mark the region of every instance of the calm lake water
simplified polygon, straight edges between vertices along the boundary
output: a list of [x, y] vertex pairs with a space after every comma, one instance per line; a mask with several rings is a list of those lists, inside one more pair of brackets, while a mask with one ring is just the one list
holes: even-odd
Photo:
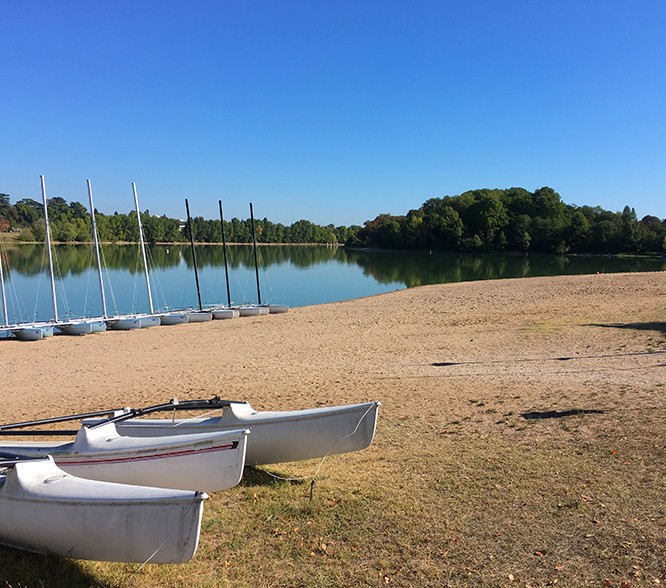
[[[295, 307], [351, 299], [425, 284], [534, 276], [623, 272], [666, 271], [666, 260], [660, 259], [589, 256], [558, 257], [549, 255], [429, 253], [425, 252], [352, 251], [322, 246], [259, 246], [261, 296], [264, 303], [280, 303]], [[3, 249], [9, 323], [51, 319], [53, 314], [46, 248], [40, 245], [20, 245]], [[54, 256], [59, 317], [100, 316], [102, 312], [101, 297], [93, 247], [89, 245], [59, 245], [54, 247]], [[198, 303], [194, 269], [190, 247], [185, 245], [148, 247], [149, 270], [155, 309], [197, 307]], [[139, 247], [135, 245], [103, 245], [103, 275], [108, 314], [148, 311], [148, 298]], [[203, 305], [227, 302], [223, 249], [217, 245], [200, 245], [196, 251]], [[257, 302], [254, 260], [251, 246], [229, 246], [228, 253], [231, 303]]]

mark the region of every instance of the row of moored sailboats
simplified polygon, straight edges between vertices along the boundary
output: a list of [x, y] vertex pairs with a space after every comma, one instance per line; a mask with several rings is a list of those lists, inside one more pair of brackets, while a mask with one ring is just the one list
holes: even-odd
[[55, 283], [55, 277], [45, 182], [44, 176], [40, 176], [46, 233], [46, 245], [48, 257], [53, 313], [53, 319], [49, 321], [11, 324], [8, 318], [3, 263], [0, 255], [0, 288], [4, 323], [0, 325], [0, 331], [20, 340], [27, 341], [41, 340], [55, 334], [72, 335], [80, 335], [103, 332], [107, 330], [130, 330], [163, 325], [174, 325], [192, 322], [207, 322], [213, 320], [226, 320], [239, 317], [254, 316], [288, 312], [288, 306], [277, 304], [262, 304], [258, 270], [257, 251], [252, 204], [250, 206], [252, 225], [258, 304], [232, 305], [229, 284], [223, 214], [221, 200], [219, 204], [223, 242], [227, 291], [227, 304], [206, 308], [202, 305], [199, 284], [197, 262], [188, 200], [185, 200], [198, 296], [198, 308], [168, 311], [158, 311], [154, 308], [140, 211], [135, 183], [132, 183], [132, 187], [138, 223], [142, 263], [144, 271], [149, 307], [146, 313], [108, 315], [102, 272], [102, 265], [91, 183], [87, 180], [90, 210], [103, 316], [94, 318], [81, 318], [62, 320], [59, 317]]

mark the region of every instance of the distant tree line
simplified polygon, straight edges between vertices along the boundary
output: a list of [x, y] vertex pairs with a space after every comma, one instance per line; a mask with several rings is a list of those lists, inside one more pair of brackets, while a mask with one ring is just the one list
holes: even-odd
[[556, 254], [579, 253], [661, 252], [666, 249], [666, 221], [653, 216], [646, 216], [639, 221], [633, 208], [626, 206], [621, 213], [610, 212], [598, 207], [568, 205], [562, 202], [558, 193], [547, 186], [531, 192], [521, 188], [472, 190], [456, 196], [429, 199], [418, 209], [401, 216], [383, 214], [367, 222], [349, 243], [357, 246], [402, 249], [430, 249], [454, 251], [502, 251], [506, 250], [551, 252]]
[[[557, 253], [654, 253], [666, 250], [666, 221], [653, 216], [646, 216], [639, 220], [633, 208], [626, 206], [622, 212], [610, 212], [599, 207], [567, 205], [552, 188], [544, 187], [532, 192], [521, 188], [472, 190], [459, 195], [428, 199], [420, 208], [399, 216], [382, 214], [362, 226], [322, 226], [302, 219], [289, 225], [256, 219], [255, 226], [257, 241], [264, 243], [325, 243], [393, 249], [464, 251], [536, 251]], [[88, 242], [92, 240], [91, 218], [87, 209], [83, 204], [56, 197], [47, 201], [52, 239], [61, 242]], [[0, 231], [20, 230], [20, 241], [44, 241], [45, 227], [42, 204], [30, 198], [23, 198], [12, 205], [8, 195], [0, 193]], [[189, 241], [189, 227], [182, 220], [153, 215], [146, 211], [141, 213], [144, 238], [149, 243], [175, 243]], [[135, 242], [139, 240], [136, 212], [125, 214], [96, 214], [99, 239], [106, 242]], [[221, 221], [194, 217], [192, 221], [192, 231], [196, 242], [219, 243], [222, 239]], [[225, 237], [229, 243], [248, 243], [252, 241], [251, 221], [233, 218], [225, 223]]]
[[[258, 243], [318, 243], [343, 244], [362, 227], [322, 226], [306, 220], [299, 220], [290, 225], [272, 222], [266, 219], [255, 219], [255, 232]], [[56, 242], [89, 242], [93, 239], [91, 218], [88, 209], [79, 202], [69, 202], [59, 196], [47, 200], [51, 237]], [[29, 198], [23, 198], [12, 205], [8, 195], [0, 193], [0, 231], [5, 232], [19, 229], [21, 233], [19, 239], [26, 242], [41, 241], [45, 240], [45, 228], [43, 204]], [[126, 214], [115, 213], [111, 215], [95, 212], [99, 240], [107, 242], [135, 242], [139, 240], [139, 229], [135, 210]], [[155, 216], [146, 211], [141, 213], [142, 228], [145, 240], [150, 243], [168, 243], [189, 241], [189, 229], [184, 221], [163, 216]], [[196, 216], [192, 220], [192, 231], [196, 242], [217, 243], [222, 241], [221, 220], [209, 220]], [[251, 220], [233, 218], [229, 221], [225, 220], [225, 239], [231, 243], [250, 243], [252, 239]]]

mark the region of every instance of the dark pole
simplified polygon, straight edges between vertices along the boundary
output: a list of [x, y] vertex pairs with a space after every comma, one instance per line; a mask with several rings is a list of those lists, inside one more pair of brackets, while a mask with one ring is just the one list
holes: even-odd
[[224, 265], [225, 271], [226, 283], [228, 302], [228, 306], [231, 307], [231, 303], [229, 281], [228, 269], [227, 256], [226, 243], [223, 213], [222, 202], [223, 201], [219, 200], [219, 207], [221, 224], [222, 238], [223, 247]]
[[198, 299], [199, 306], [199, 310], [202, 311], [202, 307], [200, 287], [199, 283], [198, 272], [195, 249], [194, 242], [193, 232], [188, 201], [187, 197], [185, 200], [190, 238], [191, 247], [193, 259], [194, 268], [196, 284]]
[[253, 207], [251, 202], [250, 204], [251, 224], [253, 241], [254, 249], [254, 254], [255, 268], [257, 287], [258, 300], [258, 304], [261, 305], [261, 297], [259, 277], [258, 267], [257, 252], [257, 247], [255, 229], [253, 213]]

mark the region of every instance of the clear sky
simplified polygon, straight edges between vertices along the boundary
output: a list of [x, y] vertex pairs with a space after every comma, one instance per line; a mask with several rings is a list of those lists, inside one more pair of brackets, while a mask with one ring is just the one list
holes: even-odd
[[217, 200], [223, 199], [226, 217], [249, 217], [248, 202], [253, 201], [256, 216], [287, 224], [303, 218], [322, 224], [361, 224], [380, 213], [403, 214], [432, 197], [458, 194], [469, 189], [552, 186], [566, 203], [596, 205], [615, 211], [633, 205], [638, 215], [666, 216], [666, 2], [660, 0], [217, 0], [0, 0], [0, 190], [14, 201], [24, 197], [41, 198], [39, 175], [45, 174], [48, 195], [87, 203], [86, 178], [92, 181], [96, 207], [103, 212], [127, 212], [133, 208], [131, 181], [136, 182], [142, 211], [183, 218], [187, 196], [193, 216], [217, 217]]

